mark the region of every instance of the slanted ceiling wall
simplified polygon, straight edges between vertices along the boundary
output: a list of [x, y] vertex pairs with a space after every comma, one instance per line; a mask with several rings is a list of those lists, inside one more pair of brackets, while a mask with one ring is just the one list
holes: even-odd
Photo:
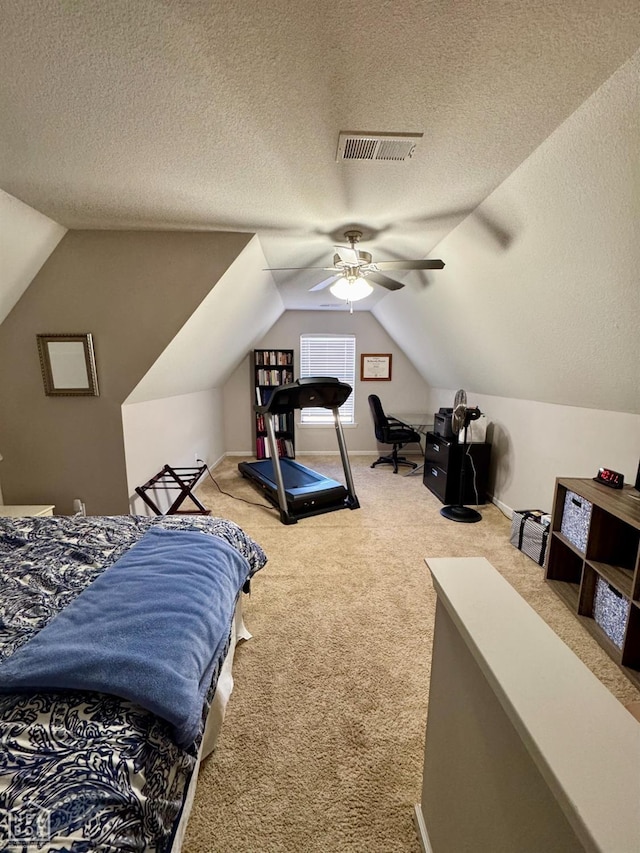
[[66, 232], [67, 229], [0, 189], [0, 325], [12, 309], [44, 263]]
[[[0, 327], [0, 437], [3, 495], [7, 503], [55, 503], [57, 512], [70, 513], [74, 497], [82, 498], [90, 514], [129, 512], [121, 406], [249, 242], [252, 235], [232, 233], [68, 232]], [[100, 397], [47, 397], [44, 393], [36, 343], [36, 333], [71, 333], [90, 332], [94, 335]]]
[[446, 269], [430, 275], [426, 287], [414, 279], [401, 291], [384, 298], [372, 311], [393, 339], [398, 342], [432, 388], [431, 406], [452, 405], [455, 389], [465, 388], [471, 402], [479, 402], [495, 425], [492, 487], [496, 496], [510, 508], [551, 507], [555, 476], [593, 476], [601, 464], [619, 469], [633, 484], [640, 455], [640, 236], [640, 172], [637, 165], [640, 148], [640, 51], [565, 122], [469, 217], [434, 249], [433, 256], [445, 259]]

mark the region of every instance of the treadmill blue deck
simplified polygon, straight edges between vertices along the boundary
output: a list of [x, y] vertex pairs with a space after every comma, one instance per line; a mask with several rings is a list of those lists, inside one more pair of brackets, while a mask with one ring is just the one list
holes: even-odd
[[[280, 463], [285, 490], [288, 502], [295, 503], [314, 494], [317, 498], [319, 490], [331, 490], [326, 497], [332, 499], [346, 495], [347, 491], [342, 484], [302, 465], [294, 460], [283, 458]], [[266, 459], [244, 464], [243, 469], [246, 473], [250, 473], [254, 479], [260, 479], [269, 483], [275, 487], [276, 482], [271, 459]], [[337, 493], [332, 490], [337, 489]]]

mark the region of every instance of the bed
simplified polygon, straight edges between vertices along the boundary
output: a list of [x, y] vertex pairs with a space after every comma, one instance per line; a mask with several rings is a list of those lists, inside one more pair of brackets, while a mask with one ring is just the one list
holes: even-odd
[[[232, 684], [230, 669], [236, 640], [249, 636], [242, 622], [241, 601], [253, 575], [267, 563], [265, 553], [240, 527], [224, 519], [193, 516], [160, 516], [68, 517], [0, 518], [0, 826], [1, 849], [29, 853], [33, 851], [176, 853], [180, 848], [196, 784], [199, 763], [214, 746]], [[148, 635], [159, 659], [152, 662], [139, 637]], [[173, 632], [199, 629], [203, 619], [203, 642]], [[139, 620], [130, 638], [117, 619]], [[186, 610], [180, 595], [194, 598], [196, 617]], [[118, 662], [105, 665], [100, 655]], [[123, 658], [118, 643], [127, 647]], [[81, 629], [81, 643], [73, 632]]]

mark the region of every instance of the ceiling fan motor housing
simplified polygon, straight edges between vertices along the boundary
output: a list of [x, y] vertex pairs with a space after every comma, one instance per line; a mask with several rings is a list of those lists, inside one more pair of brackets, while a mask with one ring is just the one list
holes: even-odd
[[[333, 267], [322, 268], [334, 273], [337, 278], [343, 277], [351, 284], [368, 277], [373, 282], [391, 291], [400, 290], [405, 284], [385, 275], [385, 271], [390, 269], [411, 270], [440, 269], [444, 267], [444, 262], [438, 259], [428, 260], [406, 260], [384, 261], [377, 264], [373, 262], [371, 253], [355, 248], [363, 235], [362, 231], [354, 229], [344, 231], [344, 238], [349, 241], [350, 247], [335, 246], [335, 252], [333, 256]], [[333, 276], [329, 277], [310, 288], [311, 291], [320, 290], [332, 284]]]
[[339, 254], [335, 254], [333, 260], [334, 267], [342, 270], [352, 267], [356, 269], [361, 267], [370, 265], [372, 262], [372, 256], [369, 252], [357, 250], [358, 260], [355, 264], [350, 264], [340, 258]]

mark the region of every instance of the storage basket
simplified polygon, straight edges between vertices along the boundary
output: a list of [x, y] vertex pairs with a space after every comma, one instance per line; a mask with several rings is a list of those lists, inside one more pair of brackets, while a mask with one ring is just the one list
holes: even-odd
[[541, 510], [522, 510], [513, 512], [510, 539], [511, 544], [542, 566], [545, 560], [549, 530], [549, 523], [543, 523], [542, 519], [548, 521], [548, 515]]
[[597, 577], [593, 609], [593, 618], [604, 632], [618, 648], [622, 648], [630, 604], [626, 598], [601, 578]]
[[585, 554], [592, 509], [592, 503], [572, 491], [568, 490], [565, 496], [561, 526], [561, 533], [581, 552]]

